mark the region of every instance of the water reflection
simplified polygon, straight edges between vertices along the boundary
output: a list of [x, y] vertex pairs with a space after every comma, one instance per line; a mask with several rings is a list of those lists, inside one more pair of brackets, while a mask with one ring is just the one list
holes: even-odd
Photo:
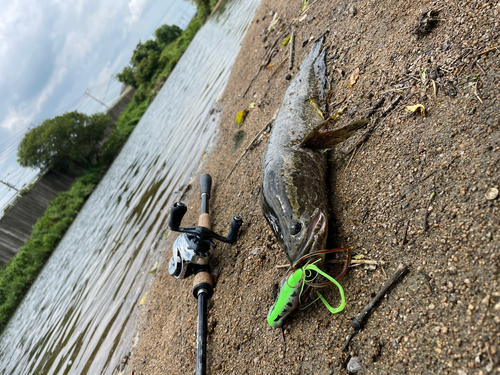
[[215, 122], [205, 120], [225, 85], [245, 31], [258, 5], [258, 0], [233, 0], [224, 4], [224, 13], [218, 12], [200, 31], [133, 133], [117, 159], [92, 195], [31, 288], [25, 299], [0, 338], [0, 374], [112, 374], [117, 364], [130, 348], [138, 312], [137, 305], [149, 276], [148, 271], [159, 256], [166, 256], [151, 247], [165, 222], [168, 209], [175, 200], [180, 187], [188, 182], [215, 133]]

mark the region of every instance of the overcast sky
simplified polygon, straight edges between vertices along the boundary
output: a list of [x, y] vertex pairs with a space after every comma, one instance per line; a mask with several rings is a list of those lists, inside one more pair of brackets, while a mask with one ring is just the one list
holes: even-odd
[[[137, 43], [152, 37], [155, 29], [163, 24], [175, 24], [184, 29], [196, 11], [192, 3], [179, 0], [0, 0], [0, 179], [8, 182], [19, 188], [36, 175], [36, 171], [22, 168], [16, 163], [16, 146], [30, 124], [38, 124], [47, 118], [76, 109], [83, 112], [92, 113], [106, 108], [84, 94], [88, 88], [92, 95], [109, 105], [117, 99], [121, 84], [111, 77], [118, 72], [127, 64]], [[0, 210], [14, 194], [13, 190], [0, 183]]]

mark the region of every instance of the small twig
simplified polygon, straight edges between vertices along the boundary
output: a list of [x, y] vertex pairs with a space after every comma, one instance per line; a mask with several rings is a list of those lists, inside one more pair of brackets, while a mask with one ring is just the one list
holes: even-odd
[[454, 161], [458, 158], [458, 155], [454, 155], [456, 156], [453, 156], [449, 163], [447, 164], [446, 168], [449, 169], [449, 168]]
[[219, 0], [215, 6], [214, 7], [209, 17], [213, 17], [212, 16], [216, 11], [220, 5], [222, 1], [223, 0]]
[[364, 222], [369, 212], [369, 209], [366, 208], [364, 211], [363, 217], [361, 221], [361, 223], [365, 223]]
[[351, 162], [355, 155], [358, 148], [356, 147], [353, 152], [349, 161], [348, 164], [347, 164], [345, 169], [347, 169], [349, 166]]
[[284, 349], [283, 358], [285, 357], [286, 353], [286, 344], [284, 332], [284, 328], [282, 326], [281, 328], [282, 335], [283, 341], [283, 345]]
[[271, 86], [271, 83], [268, 82], [268, 85], [266, 91], [265, 90], [264, 94], [259, 102], [259, 104], [257, 106], [263, 110], [265, 112], [262, 108], [263, 103], [266, 98]]
[[474, 57], [478, 57], [488, 53], [494, 50], [498, 50], [498, 45], [497, 47], [493, 47], [488, 49], [488, 50], [481, 52], [473, 56]]
[[420, 182], [424, 181], [434, 174], [437, 170], [438, 169], [435, 169], [432, 171], [424, 177], [420, 179]]
[[377, 295], [373, 299], [368, 306], [363, 309], [362, 311], [351, 323], [352, 328], [359, 331], [362, 327], [368, 315], [373, 309], [376, 305], [384, 296], [387, 292], [409, 268], [409, 266], [404, 264], [400, 264], [393, 276], [387, 281]]
[[385, 101], [385, 97], [383, 97], [376, 102], [375, 103], [368, 114], [367, 113], [367, 117], [369, 117], [373, 115], [376, 111], [378, 109], [382, 106]]
[[436, 101], [437, 99], [437, 92], [436, 83], [433, 79], [432, 82], [434, 91], [434, 95]]
[[397, 95], [393, 101], [382, 111], [382, 116], [384, 116], [392, 110], [393, 110], [398, 103], [402, 98], [402, 96], [401, 95]]
[[342, 58], [339, 59], [339, 62], [341, 65], [345, 63], [345, 61], [344, 60], [348, 53], [351, 47], [349, 46], [346, 51], [343, 55]]
[[285, 62], [288, 58], [289, 57], [285, 57], [279, 64], [275, 69], [268, 80], [268, 84], [274, 77]]
[[347, 95], [346, 95], [343, 100], [340, 101], [335, 103], [332, 105], [330, 107], [331, 110], [337, 106], [345, 102], [347, 98]]
[[411, 88], [411, 86], [407, 86], [407, 88], [405, 85], [405, 87], [393, 89], [390, 89], [382, 92], [381, 94], [383, 94], [396, 91], [402, 91], [406, 89]]
[[250, 82], [248, 86], [243, 95], [243, 97], [245, 97], [249, 90], [252, 85], [258, 76], [264, 65], [262, 64], [261, 64], [258, 69], [257, 73], [255, 74], [253, 78]]
[[472, 50], [467, 49], [465, 53], [464, 53], [458, 57], [452, 62], [451, 62], [450, 66], [455, 64], [458, 60], [460, 60], [468, 55], [471, 51]]
[[428, 230], [428, 218], [430, 211], [429, 213], [430, 201], [426, 209], [424, 214], [423, 227], [424, 232]]
[[275, 119], [275, 116], [272, 120], [267, 123], [266, 124], [256, 135], [253, 139], [252, 141], [242, 154], [235, 163], [229, 173], [218, 187], [219, 188], [222, 186], [231, 175], [241, 160], [251, 148], [254, 144], [258, 138], [260, 136], [261, 136], [264, 131]]
[[476, 57], [472, 62], [469, 67], [469, 70], [472, 70], [476, 64], [478, 59], [478, 57]]
[[249, 84], [243, 95], [244, 98], [252, 85], [257, 78], [263, 67], [268, 65], [272, 57], [272, 53], [276, 45], [283, 35], [283, 33], [277, 37], [277, 38], [273, 44], [272, 47], [268, 48], [264, 54], [262, 61], [259, 67], [257, 72]]
[[289, 70], [292, 70], [293, 66], [294, 54], [294, 42], [295, 36], [294, 31], [292, 31], [291, 36], [289, 43], [290, 44], [289, 55]]
[[358, 146], [365, 142], [369, 137], [373, 131], [374, 130], [374, 126], [373, 126], [366, 131], [365, 132], [351, 149], [344, 154], [344, 156], [346, 156], [352, 153], [356, 148], [357, 150]]
[[420, 79], [411, 75], [408, 74], [407, 77], [398, 82], [400, 84], [401, 84], [411, 79], [415, 80], [416, 81], [420, 81]]
[[312, 4], [308, 4], [306, 8], [299, 13], [299, 17], [301, 16], [309, 10], [311, 6], [315, 4], [317, 2], [321, 0], [315, 0], [310, 3]]
[[483, 75], [486, 75], [486, 72], [485, 71], [479, 63], [480, 62], [476, 62], [476, 66], [480, 69]]
[[403, 248], [407, 240], [407, 235], [410, 223], [410, 220], [408, 220], [406, 225], [403, 237], [401, 244], [402, 249]]
[[[359, 264], [378, 265], [384, 265], [385, 263], [384, 261], [364, 260], [359, 260], [353, 259], [349, 262], [352, 264]], [[327, 260], [326, 263], [329, 264], [344, 263], [348, 260], [344, 259], [334, 259], [332, 260]]]
[[385, 294], [389, 289], [408, 269], [408, 265], [401, 264], [396, 271], [392, 278], [386, 282], [381, 290], [374, 298], [371, 303], [350, 323], [354, 330], [348, 336], [345, 342], [341, 348], [344, 352], [348, 350], [349, 345], [351, 341], [359, 331], [362, 327], [367, 316], [377, 303]]
[[274, 267], [275, 269], [284, 268], [290, 267], [290, 266], [289, 264], [286, 264], [282, 265], [277, 265]]
[[481, 103], [482, 105], [483, 103], [483, 102], [479, 96], [477, 92], [477, 81], [476, 84], [474, 86], [474, 92], [476, 96]]
[[380, 270], [382, 270], [382, 274], [383, 273], [385, 278], [387, 278], [387, 275], [383, 267], [381, 266], [380, 265]]
[[345, 352], [348, 349], [350, 342], [358, 332], [359, 331], [352, 331], [348, 336], [346, 339], [346, 340], [341, 349], [341, 350]]
[[493, 359], [491, 355], [490, 348], [490, 344], [486, 342], [485, 345], [486, 351], [490, 362], [490, 366], [492, 369], [495, 363], [495, 361], [493, 361]]

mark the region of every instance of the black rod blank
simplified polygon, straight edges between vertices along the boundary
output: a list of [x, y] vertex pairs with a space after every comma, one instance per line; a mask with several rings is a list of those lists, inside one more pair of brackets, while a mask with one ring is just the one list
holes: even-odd
[[196, 375], [206, 375], [206, 357], [207, 335], [207, 307], [208, 297], [206, 292], [202, 288], [198, 295], [198, 321], [197, 344], [197, 354]]

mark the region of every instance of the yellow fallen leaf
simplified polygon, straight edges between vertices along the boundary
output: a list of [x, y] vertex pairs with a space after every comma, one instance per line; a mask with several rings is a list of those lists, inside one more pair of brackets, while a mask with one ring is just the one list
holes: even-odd
[[279, 14], [275, 13], [272, 21], [268, 28], [268, 32], [271, 32], [275, 30], [275, 26], [278, 22], [279, 20], [278, 15]]
[[249, 109], [251, 109], [255, 107], [257, 105], [255, 104], [257, 103], [253, 102], [249, 105]]
[[313, 107], [316, 111], [322, 118], [324, 121], [324, 117], [322, 113], [322, 112], [316, 104], [312, 98], [310, 98], [310, 102]]
[[359, 76], [360, 71], [359, 67], [357, 67], [352, 74], [350, 78], [350, 84], [349, 82], [348, 87], [352, 87], [356, 82]]
[[421, 104], [417, 104], [413, 106], [407, 106], [406, 109], [407, 111], [416, 112], [418, 110], [422, 116], [425, 116], [425, 109], [423, 105]]
[[157, 269], [158, 263], [158, 261], [156, 261], [152, 268], [149, 272], [150, 273], [155, 273]]
[[334, 114], [329, 117], [334, 120], [338, 118], [338, 117], [344, 113], [344, 112], [348, 107], [348, 105], [346, 104], [335, 112]]
[[144, 304], [146, 300], [147, 293], [147, 291], [141, 299], [139, 303], [141, 306], [144, 305]]
[[303, 12], [305, 10], [308, 5], [308, 0], [304, 0], [302, 1], [302, 5], [301, 12]]
[[283, 47], [287, 45], [291, 37], [291, 34], [290, 37], [289, 35], [281, 45], [281, 47]]
[[245, 109], [239, 112], [238, 113], [236, 117], [236, 122], [238, 126], [238, 128], [240, 128], [249, 110]]
[[354, 256], [353, 255], [353, 259], [358, 260], [363, 259], [365, 256], [362, 254], [358, 254]]

